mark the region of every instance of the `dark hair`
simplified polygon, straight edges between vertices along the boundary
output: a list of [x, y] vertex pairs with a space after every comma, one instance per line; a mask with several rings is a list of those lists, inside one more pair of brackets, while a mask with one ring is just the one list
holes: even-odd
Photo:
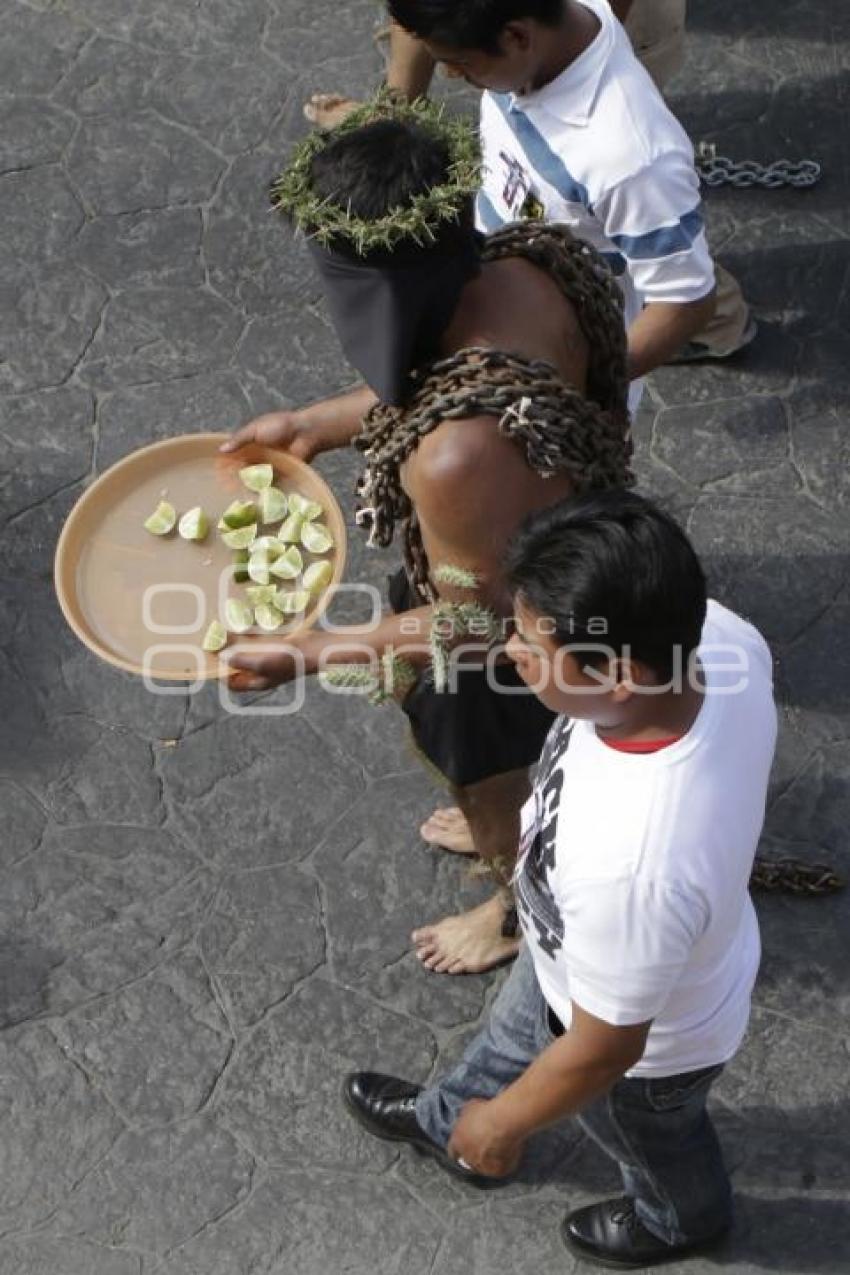
[[[675, 520], [645, 498], [624, 490], [594, 492], [564, 501], [529, 517], [513, 538], [507, 552], [506, 574], [511, 593], [533, 612], [554, 622], [556, 639], [561, 645], [602, 644], [618, 652], [628, 644], [635, 659], [646, 665], [665, 682], [673, 672], [674, 647], [681, 647], [683, 662], [698, 646], [706, 612], [706, 583], [704, 573], [689, 539]], [[590, 654], [582, 661], [592, 664], [599, 660]]]
[[563, 0], [389, 0], [389, 10], [392, 17], [400, 26], [415, 36], [454, 48], [474, 49], [493, 54], [499, 53], [499, 36], [508, 22], [530, 18], [548, 26], [558, 26], [563, 14]]
[[447, 142], [419, 125], [405, 121], [384, 119], [344, 132], [330, 140], [312, 159], [310, 169], [311, 184], [316, 194], [339, 206], [349, 208], [354, 216], [368, 220], [377, 220], [394, 210], [409, 205], [413, 197], [447, 181], [451, 155]]

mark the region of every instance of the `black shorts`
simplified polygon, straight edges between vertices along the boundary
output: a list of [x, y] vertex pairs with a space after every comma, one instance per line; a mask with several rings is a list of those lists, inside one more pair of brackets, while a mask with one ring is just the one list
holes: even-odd
[[[513, 664], [497, 664], [491, 670], [491, 679], [508, 693], [500, 693], [488, 681], [487, 670], [473, 667], [459, 671], [457, 690], [437, 692], [430, 677], [423, 674], [402, 703], [417, 746], [428, 762], [455, 786], [464, 787], [513, 770], [529, 767], [538, 761], [549, 729], [556, 717], [524, 685]], [[389, 601], [397, 614], [423, 605], [401, 569], [389, 580]]]

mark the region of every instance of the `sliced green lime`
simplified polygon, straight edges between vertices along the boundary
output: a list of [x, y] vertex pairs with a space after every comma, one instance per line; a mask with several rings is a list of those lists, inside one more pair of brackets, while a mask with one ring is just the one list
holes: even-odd
[[245, 583], [250, 579], [247, 567], [250, 555], [247, 549], [243, 549], [234, 552], [233, 571], [233, 578], [236, 583]]
[[161, 501], [155, 510], [143, 524], [145, 529], [154, 535], [161, 536], [166, 535], [172, 531], [177, 521], [176, 511], [172, 505], [165, 501]]
[[265, 585], [249, 585], [245, 591], [246, 595], [255, 606], [262, 604], [274, 604], [277, 588], [274, 584], [267, 584]]
[[256, 524], [252, 524], [246, 527], [226, 532], [222, 534], [222, 542], [229, 548], [235, 550], [243, 550], [248, 548], [256, 538], [257, 528]]
[[222, 515], [218, 523], [218, 529], [222, 531], [234, 530], [258, 523], [258, 512], [257, 505], [251, 501], [237, 501], [231, 503]]
[[291, 544], [283, 553], [270, 567], [271, 575], [280, 579], [292, 580], [298, 577], [303, 569], [303, 557], [297, 546]]
[[207, 652], [215, 653], [223, 649], [227, 642], [227, 631], [221, 623], [216, 620], [211, 623], [202, 641], [202, 649]]
[[281, 522], [286, 516], [288, 505], [286, 495], [276, 487], [267, 487], [260, 492], [260, 511], [261, 521], [265, 524], [273, 524]]
[[256, 554], [252, 554], [248, 564], [248, 573], [251, 580], [260, 585], [268, 585], [270, 581], [269, 558], [265, 552], [261, 552]]
[[332, 548], [334, 543], [332, 535], [324, 524], [308, 522], [303, 525], [300, 535], [301, 542], [308, 551], [314, 554], [323, 554]]
[[265, 536], [256, 538], [251, 544], [250, 549], [251, 557], [264, 552], [268, 557], [269, 562], [273, 562], [285, 552], [285, 546], [278, 538], [271, 536]]
[[254, 614], [252, 608], [238, 599], [228, 598], [225, 607], [225, 619], [228, 630], [240, 634], [249, 630], [253, 626]]
[[303, 588], [311, 593], [317, 593], [329, 585], [333, 577], [333, 567], [330, 561], [324, 560], [311, 564], [304, 573], [303, 580]]
[[188, 541], [204, 541], [209, 531], [209, 519], [201, 507], [194, 507], [183, 515], [179, 520], [178, 529], [180, 537]]
[[316, 502], [309, 500], [298, 492], [290, 493], [289, 500], [290, 513], [300, 513], [307, 522], [315, 519], [322, 515], [324, 511], [322, 505]]
[[279, 539], [286, 543], [295, 543], [299, 541], [304, 523], [304, 516], [300, 513], [291, 513], [279, 529], [277, 534]]
[[311, 596], [305, 589], [287, 592], [282, 590], [275, 595], [275, 602], [277, 606], [284, 615], [296, 615], [304, 612], [310, 604]]
[[274, 631], [280, 627], [284, 621], [284, 616], [280, 610], [274, 605], [270, 604], [259, 604], [256, 609], [256, 621], [260, 628], [266, 631]]
[[259, 492], [271, 486], [274, 478], [273, 467], [269, 464], [259, 464], [243, 468], [239, 472], [240, 479], [247, 488], [255, 492]]

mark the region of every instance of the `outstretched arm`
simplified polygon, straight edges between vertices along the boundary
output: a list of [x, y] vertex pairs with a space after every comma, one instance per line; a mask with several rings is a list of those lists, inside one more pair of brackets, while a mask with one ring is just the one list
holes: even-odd
[[[439, 586], [442, 597], [464, 601], [476, 600], [500, 615], [509, 615], [511, 608], [502, 577], [502, 561], [507, 542], [529, 512], [557, 502], [570, 492], [569, 480], [559, 476], [544, 480], [530, 469], [518, 445], [500, 435], [493, 416], [446, 422], [423, 440], [409, 464], [404, 482], [418, 515], [432, 571], [442, 562], [474, 572], [479, 582], [476, 591]], [[374, 628], [352, 627], [332, 633], [316, 629], [293, 641], [266, 639], [261, 653], [249, 650], [228, 658], [235, 672], [230, 684], [238, 691], [261, 690], [316, 672], [333, 663], [369, 663], [381, 658], [388, 646], [419, 668], [430, 661], [429, 640], [434, 608], [425, 606], [402, 614], [387, 616]]]
[[284, 410], [265, 414], [249, 422], [234, 433], [220, 449], [225, 452], [231, 452], [252, 443], [285, 449], [297, 457], [308, 462], [320, 453], [349, 445], [359, 431], [364, 416], [377, 400], [375, 395], [367, 386], [360, 386], [297, 410]]

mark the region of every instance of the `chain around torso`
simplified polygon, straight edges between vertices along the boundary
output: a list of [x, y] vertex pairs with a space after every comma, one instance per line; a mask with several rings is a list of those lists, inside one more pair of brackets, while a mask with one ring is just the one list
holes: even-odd
[[[512, 306], [510, 323], [500, 316], [491, 326], [494, 339], [511, 345], [512, 352], [485, 345], [450, 350], [468, 334], [481, 332], [482, 313], [473, 303], [471, 319], [458, 318], [446, 331], [447, 355], [413, 374], [413, 394], [404, 410], [378, 403], [367, 415], [357, 445], [368, 461], [359, 490], [363, 503], [357, 519], [371, 528], [370, 543], [389, 545], [397, 519], [404, 520], [408, 571], [423, 598], [434, 597], [420, 528], [403, 478], [422, 438], [447, 421], [494, 415], [501, 433], [523, 446], [527, 465], [542, 477], [562, 476], [566, 491], [625, 485], [631, 480], [628, 466], [625, 335], [620, 292], [605, 264], [590, 247], [574, 239], [565, 228], [533, 222], [505, 228], [487, 240], [481, 257], [485, 264], [519, 256], [545, 276], [521, 282], [521, 272], [512, 272], [519, 302], [525, 292], [547, 319], [524, 322], [520, 304]], [[568, 303], [552, 322], [556, 298], [550, 282]], [[486, 315], [483, 336], [488, 338]]]

